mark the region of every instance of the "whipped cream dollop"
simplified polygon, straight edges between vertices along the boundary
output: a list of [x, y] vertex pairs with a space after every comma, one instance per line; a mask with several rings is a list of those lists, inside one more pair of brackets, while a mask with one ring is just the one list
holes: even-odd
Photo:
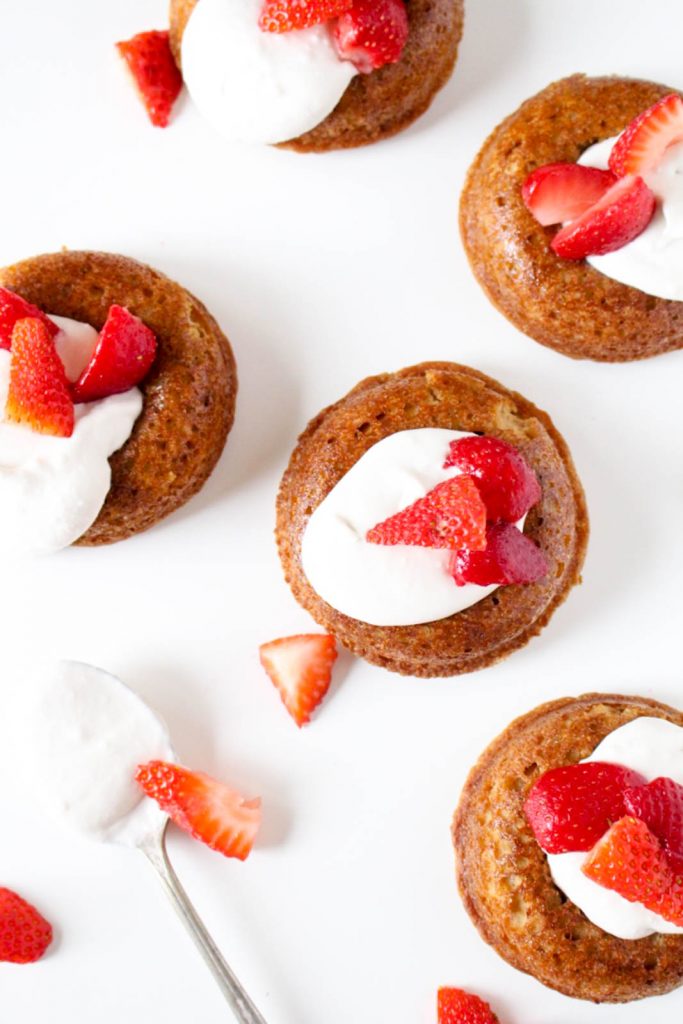
[[[656, 195], [658, 201], [654, 216], [645, 231], [620, 249], [602, 256], [589, 256], [587, 262], [604, 275], [653, 296], [683, 302], [683, 141], [669, 147], [660, 163], [652, 170], [644, 173], [643, 178]], [[579, 163], [607, 169], [609, 156], [616, 138], [593, 145], [582, 154]]]
[[[587, 853], [547, 854], [549, 867], [555, 883], [588, 919], [603, 930], [621, 939], [636, 940], [655, 933], [672, 934], [683, 934], [683, 930], [638, 903], [631, 903], [617, 893], [601, 886], [583, 874], [582, 869]], [[639, 773], [649, 782], [659, 777], [668, 777], [683, 786], [683, 729], [663, 719], [647, 717], [640, 717], [613, 731], [602, 741], [585, 761], [599, 761], [621, 765]]]
[[401, 545], [385, 546], [366, 542], [366, 531], [421, 498], [442, 481], [460, 475], [458, 467], [443, 468], [451, 442], [473, 434], [448, 429], [422, 428], [392, 433], [369, 448], [333, 488], [311, 515], [303, 536], [301, 554], [303, 570], [312, 588], [333, 608], [359, 621], [380, 626], [412, 625], [442, 619], [466, 609], [496, 590], [497, 586], [457, 585], [448, 570], [452, 551]]
[[[92, 525], [103, 505], [111, 484], [109, 457], [126, 442], [142, 409], [142, 394], [138, 388], [94, 402], [75, 405], [75, 431], [67, 438], [40, 434], [21, 424], [7, 421], [4, 416], [9, 384], [11, 353], [3, 348], [0, 352], [0, 557], [5, 558], [54, 552], [72, 544]], [[99, 336], [91, 326], [57, 316], [49, 316], [61, 329], [54, 341], [69, 380], [75, 381], [88, 363]]]
[[200, 113], [224, 136], [233, 141], [274, 144], [290, 140], [315, 127], [329, 115], [339, 102], [356, 72], [353, 64], [338, 57], [327, 25], [323, 24], [302, 30], [279, 33], [263, 32], [257, 24], [264, 0], [199, 0], [191, 14], [182, 39], [182, 67], [185, 84]]
[[26, 789], [38, 808], [59, 823], [95, 840], [113, 840], [134, 844], [155, 822], [162, 823], [164, 816], [154, 801], [147, 799], [135, 781], [136, 767], [153, 759], [174, 760], [166, 727], [142, 700], [113, 675], [92, 666], [74, 661], [61, 661], [36, 667], [25, 681], [16, 713], [14, 740]]

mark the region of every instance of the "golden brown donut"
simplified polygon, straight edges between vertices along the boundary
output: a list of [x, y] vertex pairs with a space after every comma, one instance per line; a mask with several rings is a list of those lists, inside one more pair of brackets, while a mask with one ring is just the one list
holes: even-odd
[[461, 197], [460, 212], [461, 235], [472, 269], [491, 301], [519, 329], [537, 341], [568, 356], [612, 362], [641, 359], [683, 347], [683, 303], [653, 297], [601, 274], [584, 261], [574, 262], [556, 257], [549, 244], [557, 227], [543, 228], [525, 208], [521, 198], [521, 185], [532, 170], [550, 162], [574, 162], [590, 145], [619, 134], [636, 116], [672, 90], [664, 85], [617, 77], [589, 78], [581, 74], [556, 82], [526, 102], [491, 133], [470, 168]]
[[[324, 152], [335, 149], [358, 147], [390, 137], [405, 128], [426, 111], [436, 93], [446, 84], [453, 70], [464, 24], [464, 0], [406, 0], [410, 22], [410, 34], [401, 60], [367, 75], [359, 74], [353, 79], [337, 107], [323, 122], [307, 133], [281, 145], [299, 152]], [[198, 0], [170, 0], [170, 31], [171, 45], [177, 62], [180, 67], [182, 37], [189, 18]]]
[[[369, 661], [399, 673], [425, 677], [457, 675], [490, 665], [521, 647], [542, 630], [580, 576], [588, 535], [588, 521], [584, 496], [568, 448], [547, 414], [519, 395], [477, 371], [452, 363], [427, 363], [364, 380], [345, 397], [316, 416], [301, 435], [282, 480], [277, 501], [276, 537], [285, 577], [299, 603], [347, 648]], [[437, 427], [490, 434], [516, 445], [539, 477], [543, 491], [542, 500], [529, 512], [524, 530], [543, 549], [552, 567], [546, 578], [534, 584], [502, 587], [473, 606], [448, 618], [425, 624], [396, 627], [373, 626], [345, 616], [322, 600], [309, 584], [301, 565], [301, 542], [309, 517], [337, 482], [372, 445], [396, 431], [423, 427]]]
[[453, 823], [458, 883], [465, 907], [484, 940], [515, 968], [535, 976], [542, 983], [569, 996], [599, 1002], [625, 1002], [668, 992], [683, 983], [683, 936], [659, 934], [633, 941], [618, 939], [592, 924], [554, 885], [545, 855], [526, 821], [522, 806], [533, 783], [548, 770], [584, 760], [611, 731], [640, 716], [660, 717], [683, 727], [683, 713], [647, 698], [590, 693], [578, 698], [561, 699], [541, 706], [513, 722], [482, 755], [466, 782]]
[[159, 344], [152, 370], [140, 385], [145, 403], [128, 442], [111, 457], [112, 485], [98, 518], [77, 543], [85, 546], [112, 543], [147, 529], [188, 501], [204, 484], [220, 456], [233, 421], [237, 386], [236, 369], [231, 347], [218, 326], [202, 304], [182, 287], [146, 265], [122, 256], [96, 252], [63, 252], [35, 257], [0, 270], [0, 283], [47, 312], [79, 320], [101, 329], [112, 303], [125, 306], [155, 332]]

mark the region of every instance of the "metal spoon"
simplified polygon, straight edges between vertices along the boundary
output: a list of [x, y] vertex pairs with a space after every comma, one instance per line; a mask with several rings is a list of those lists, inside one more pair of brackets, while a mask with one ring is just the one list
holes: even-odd
[[265, 1020], [255, 1006], [226, 962], [197, 913], [177, 877], [168, 857], [165, 845], [165, 836], [168, 819], [160, 814], [150, 821], [150, 826], [138, 838], [135, 845], [148, 859], [156, 871], [167, 895], [210, 969], [235, 1017], [239, 1024], [266, 1024]]

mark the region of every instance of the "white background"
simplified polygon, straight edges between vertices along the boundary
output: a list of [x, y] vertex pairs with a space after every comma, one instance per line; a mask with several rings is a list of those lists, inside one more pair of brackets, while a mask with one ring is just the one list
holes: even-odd
[[[448, 827], [466, 772], [485, 745], [514, 717], [548, 698], [594, 690], [634, 692], [681, 704], [679, 581], [683, 570], [683, 445], [680, 416], [681, 353], [621, 367], [573, 362], [522, 337], [488, 303], [469, 272], [457, 233], [457, 201], [467, 166], [492, 126], [549, 81], [575, 71], [643, 76], [681, 87], [681, 0], [572, 0], [470, 0], [465, 36], [454, 78], [421, 121], [394, 140], [359, 151], [319, 156], [233, 148], [214, 137], [184, 98], [168, 131], [152, 129], [115, 55], [113, 42], [167, 21], [164, 0], [1, 0], [2, 184], [1, 264], [64, 246], [118, 251], [148, 262], [196, 292], [216, 316], [233, 342], [241, 376], [237, 421], [218, 469], [199, 497], [152, 532], [106, 550], [73, 549], [5, 577], [0, 596], [3, 696], [13, 691], [18, 661], [35, 650], [94, 662], [121, 676], [166, 718], [182, 759], [263, 798], [266, 824], [248, 863], [228, 862], [175, 832], [170, 843], [174, 864], [228, 959], [271, 1024], [432, 1024], [437, 985], [464, 985], [491, 998], [504, 1024], [655, 1024], [681, 1017], [683, 993], [615, 1009], [570, 1001], [509, 968], [479, 939], [458, 902]], [[588, 496], [593, 528], [585, 579], [540, 638], [499, 666], [463, 679], [424, 681], [401, 678], [342, 655], [332, 692], [309, 729], [297, 731], [257, 662], [259, 642], [313, 627], [282, 581], [272, 536], [276, 485], [297, 435], [311, 416], [367, 375], [428, 359], [462, 360], [501, 380], [550, 411], [571, 447]], [[224, 1022], [230, 1013], [139, 854], [73, 839], [18, 804], [10, 765], [0, 789], [0, 881], [33, 899], [58, 929], [54, 950], [37, 967], [0, 966], [0, 1022]]]

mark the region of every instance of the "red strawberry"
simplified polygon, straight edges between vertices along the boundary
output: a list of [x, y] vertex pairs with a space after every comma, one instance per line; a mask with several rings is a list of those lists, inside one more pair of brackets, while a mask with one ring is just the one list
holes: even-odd
[[5, 410], [7, 420], [27, 425], [36, 432], [62, 437], [70, 437], [74, 428], [74, 409], [64, 368], [56, 351], [54, 342], [46, 325], [41, 319], [28, 318], [17, 321], [12, 334], [12, 348], [9, 389]]
[[612, 172], [574, 163], [553, 163], [538, 168], [527, 177], [522, 188], [522, 198], [527, 208], [541, 225], [547, 226], [574, 220], [597, 202], [617, 180]]
[[17, 294], [0, 286], [0, 349], [10, 349], [11, 345], [12, 332], [17, 321], [28, 318], [39, 319], [44, 323], [51, 337], [55, 337], [59, 330], [58, 326], [51, 321], [40, 309], [25, 300]]
[[137, 317], [121, 306], [112, 305], [105, 323], [100, 333], [97, 345], [88, 365], [72, 388], [73, 397], [76, 402], [89, 402], [129, 390], [147, 375], [156, 355], [157, 341], [153, 332]]
[[181, 74], [176, 64], [170, 48], [168, 31], [151, 31], [138, 34], [129, 40], [115, 44], [131, 72], [152, 124], [159, 127], [164, 127], [168, 125], [172, 108], [182, 88], [183, 82]]
[[609, 167], [617, 177], [632, 174], [641, 175], [655, 167], [660, 162], [668, 146], [683, 140], [683, 100], [679, 95], [669, 94], [633, 120], [617, 140], [612, 149], [609, 161]]
[[246, 800], [238, 793], [222, 783], [201, 772], [193, 772], [179, 766], [160, 761], [153, 761], [138, 767], [135, 778], [147, 796], [153, 798], [178, 826], [189, 834], [225, 856], [245, 860], [251, 851], [261, 820], [260, 799]]
[[641, 177], [627, 175], [619, 180], [591, 207], [577, 219], [560, 230], [551, 242], [551, 246], [557, 255], [564, 259], [579, 260], [591, 255], [603, 255], [620, 248], [630, 242], [645, 230], [653, 216], [656, 204], [655, 196]]
[[336, 641], [333, 636], [318, 634], [308, 634], [277, 639], [262, 645], [259, 649], [261, 663], [279, 692], [285, 706], [297, 725], [301, 727], [310, 721], [312, 712], [320, 703], [329, 689], [333, 664], [337, 657]]
[[9, 889], [0, 888], [0, 961], [21, 964], [31, 963], [40, 959], [52, 942], [53, 932], [51, 926], [34, 907]]
[[302, 29], [337, 18], [351, 8], [354, 0], [265, 0], [259, 19], [259, 26], [263, 31], [279, 33]]
[[524, 806], [526, 817], [540, 846], [548, 853], [554, 854], [591, 850], [613, 823], [626, 815], [625, 796], [628, 787], [643, 785], [645, 779], [637, 773], [618, 765], [600, 762], [586, 762], [552, 769], [540, 777], [531, 789]]
[[408, 38], [409, 30], [408, 17], [404, 0], [354, 0], [351, 8], [340, 17], [333, 30], [333, 36], [340, 58], [353, 62], [358, 71], [366, 74], [387, 64], [399, 62]]
[[625, 813], [644, 821], [663, 846], [670, 865], [675, 874], [683, 877], [683, 787], [670, 778], [658, 778], [648, 784], [627, 789], [624, 797]]
[[644, 822], [628, 816], [622, 818], [613, 825], [588, 856], [582, 868], [584, 874], [596, 883], [617, 893], [630, 902], [638, 902], [677, 926], [683, 926], [683, 886], [677, 883], [660, 843]]
[[507, 442], [491, 436], [474, 436], [457, 439], [451, 443], [444, 467], [458, 466], [464, 473], [476, 477], [479, 489], [487, 508], [487, 518], [492, 521], [503, 520], [515, 524], [541, 497], [541, 487], [535, 474], [519, 451]]
[[533, 583], [547, 575], [549, 567], [546, 557], [529, 537], [525, 535], [514, 525], [505, 522], [487, 525], [486, 550], [459, 550], [453, 554], [449, 569], [457, 585], [462, 586], [469, 583], [481, 586], [521, 584]]
[[438, 1024], [497, 1024], [498, 1018], [493, 1012], [488, 1004], [478, 996], [460, 989], [443, 987], [438, 990]]
[[484, 548], [486, 541], [486, 509], [476, 483], [470, 476], [461, 475], [442, 482], [435, 487], [424, 497], [370, 529], [366, 536], [367, 542], [386, 545], [404, 545], [457, 549], [464, 547], [478, 550]]

